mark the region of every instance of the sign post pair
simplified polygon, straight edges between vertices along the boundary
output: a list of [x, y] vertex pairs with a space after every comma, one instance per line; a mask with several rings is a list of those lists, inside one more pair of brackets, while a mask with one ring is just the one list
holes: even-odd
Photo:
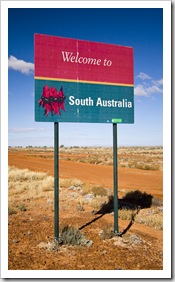
[[54, 122], [54, 154], [55, 158], [54, 162], [55, 186], [55, 238], [59, 238], [59, 206], [58, 208], [59, 196], [58, 189], [59, 183], [58, 166], [58, 122], [100, 123], [106, 123], [113, 124], [113, 147], [114, 169], [114, 232], [118, 235], [118, 179], [117, 156], [117, 123], [123, 124], [134, 123], [134, 80], [133, 69], [134, 65], [133, 52], [133, 48], [123, 46], [59, 37], [39, 34], [35, 34], [35, 117], [35, 121], [40, 122]]

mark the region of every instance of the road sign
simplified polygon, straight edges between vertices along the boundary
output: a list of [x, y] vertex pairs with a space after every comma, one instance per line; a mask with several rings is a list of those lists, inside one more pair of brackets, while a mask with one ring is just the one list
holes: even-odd
[[35, 34], [35, 121], [50, 122], [75, 122], [98, 123], [134, 123], [134, 95], [133, 54], [133, 48], [122, 46], [60, 37], [37, 34]]

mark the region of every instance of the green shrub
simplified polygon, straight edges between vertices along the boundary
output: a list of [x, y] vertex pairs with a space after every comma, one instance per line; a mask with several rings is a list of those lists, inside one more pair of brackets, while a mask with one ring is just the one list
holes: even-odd
[[87, 246], [91, 245], [92, 241], [87, 240], [83, 234], [82, 234], [80, 230], [72, 226], [66, 226], [62, 229], [61, 234], [61, 238], [63, 242], [63, 244], [74, 245]]

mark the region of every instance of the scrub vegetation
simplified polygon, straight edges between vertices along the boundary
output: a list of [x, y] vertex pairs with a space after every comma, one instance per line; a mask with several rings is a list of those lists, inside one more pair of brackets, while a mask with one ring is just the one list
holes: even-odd
[[[112, 171], [112, 165], [113, 155], [112, 148], [92, 148], [78, 147], [66, 148], [62, 144], [60, 148], [59, 183], [59, 241], [54, 237], [54, 210], [55, 206], [54, 191], [53, 148], [43, 147], [9, 148], [8, 193], [8, 268], [16, 270], [28, 269], [43, 270], [73, 269], [86, 270], [98, 269], [113, 270], [121, 269], [128, 270], [158, 270], [163, 269], [163, 207], [162, 174], [162, 147], [127, 147], [118, 149], [119, 176], [118, 203], [119, 237], [114, 231], [114, 205]], [[143, 167], [139, 167], [142, 163]]]
[[[28, 171], [28, 169], [17, 169], [19, 168], [9, 166], [8, 178], [8, 196], [9, 204], [8, 211], [9, 215], [28, 210], [26, 204], [33, 200], [35, 200], [43, 198], [49, 203], [53, 204], [54, 190], [54, 178], [46, 173]], [[59, 208], [66, 208], [64, 203], [76, 206], [77, 211], [85, 211], [84, 205], [85, 206], [89, 205], [94, 213], [113, 213], [113, 201], [112, 190], [101, 186], [82, 183], [82, 181], [77, 179], [60, 179], [59, 186], [60, 199], [63, 203], [63, 206]], [[134, 220], [139, 223], [154, 227], [159, 230], [162, 230], [163, 226], [162, 219], [162, 210], [163, 210], [161, 201], [150, 195], [144, 192], [134, 191], [126, 192], [122, 199], [119, 199], [119, 218], [123, 220], [130, 220], [134, 210], [142, 209], [147, 209], [147, 211], [140, 211]], [[30, 202], [30, 209], [32, 208], [32, 204]]]
[[[152, 171], [162, 170], [163, 164], [163, 147], [159, 146], [151, 147], [118, 147], [118, 166], [120, 167], [133, 168], [143, 170], [154, 170]], [[59, 151], [59, 158], [62, 160], [66, 160], [68, 161], [79, 162], [102, 165], [113, 165], [113, 149], [110, 147], [80, 147], [76, 146], [72, 147], [64, 147], [64, 145], [61, 145]], [[28, 156], [37, 157], [44, 159], [53, 159], [53, 148], [45, 147], [34, 147], [28, 146], [30, 147], [23, 149], [28, 151]], [[10, 150], [18, 150], [18, 148], [14, 148]]]

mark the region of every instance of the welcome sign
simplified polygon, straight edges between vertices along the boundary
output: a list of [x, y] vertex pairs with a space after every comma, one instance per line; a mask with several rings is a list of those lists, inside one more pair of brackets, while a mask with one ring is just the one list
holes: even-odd
[[106, 44], [60, 37], [37, 34], [35, 34], [35, 90], [35, 120], [45, 122], [75, 122], [98, 123], [134, 123], [134, 76], [133, 71], [134, 65], [133, 60], [133, 48], [110, 44]]

